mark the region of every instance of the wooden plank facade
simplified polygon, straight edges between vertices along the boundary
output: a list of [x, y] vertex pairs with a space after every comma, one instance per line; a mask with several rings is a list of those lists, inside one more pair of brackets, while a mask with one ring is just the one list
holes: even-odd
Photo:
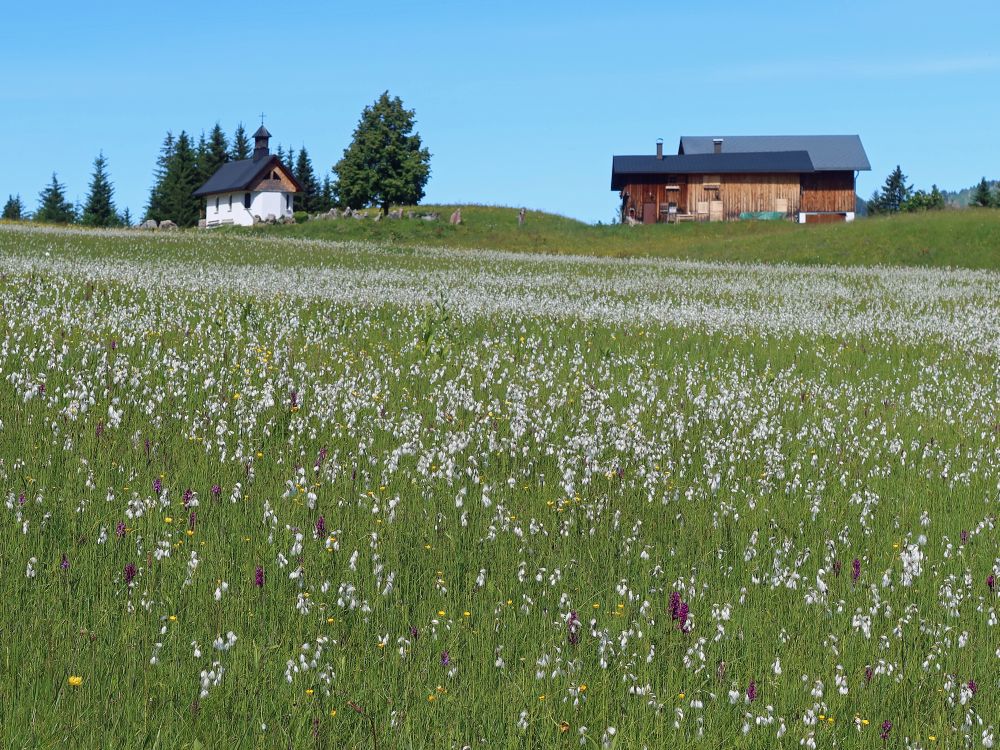
[[261, 174], [259, 178], [250, 185], [248, 189], [252, 191], [256, 191], [297, 192], [297, 187], [293, 180], [281, 163], [277, 163]]
[[738, 220], [741, 213], [770, 212], [784, 213], [790, 219], [797, 218], [800, 212], [818, 212], [843, 215], [833, 216], [829, 220], [843, 220], [847, 214], [855, 211], [855, 176], [853, 172], [820, 172], [809, 174], [732, 174], [652, 175], [632, 177], [622, 190], [622, 221], [631, 216], [642, 223], [652, 223], [646, 214], [652, 205], [656, 214], [654, 222], [669, 220], [671, 203], [679, 216], [709, 221], [713, 202], [721, 202], [720, 220]]
[[729, 221], [744, 218], [785, 218], [804, 223], [854, 220], [856, 205], [856, 175], [871, 168], [858, 135], [840, 135], [766, 136], [682, 136], [676, 154], [664, 155], [662, 140], [657, 141], [655, 154], [613, 156], [611, 189], [619, 192], [622, 222], [651, 224], [663, 221]]

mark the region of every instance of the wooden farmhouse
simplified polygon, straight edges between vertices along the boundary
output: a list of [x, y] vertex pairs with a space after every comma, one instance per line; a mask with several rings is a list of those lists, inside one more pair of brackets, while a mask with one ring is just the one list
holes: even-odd
[[747, 219], [789, 219], [802, 223], [852, 221], [855, 217], [857, 172], [872, 169], [858, 135], [834, 135], [826, 136], [682, 136], [676, 155], [663, 155], [662, 141], [657, 141], [656, 154], [613, 156], [611, 188], [620, 192], [622, 222], [654, 223], [691, 220], [712, 221]]
[[249, 226], [261, 221], [273, 221], [290, 218], [293, 213], [293, 194], [302, 191], [302, 186], [294, 177], [291, 171], [274, 155], [269, 154], [268, 142], [271, 135], [262, 125], [254, 134], [255, 146], [251, 159], [228, 162], [222, 165], [193, 195], [205, 198], [205, 220], [208, 227], [231, 224]]

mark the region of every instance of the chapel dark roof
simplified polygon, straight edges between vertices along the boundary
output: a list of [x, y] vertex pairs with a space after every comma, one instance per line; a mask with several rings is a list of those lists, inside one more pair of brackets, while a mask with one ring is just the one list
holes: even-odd
[[253, 138], [258, 138], [262, 137], [269, 138], [272, 136], [271, 135], [264, 126], [263, 123], [254, 134]]
[[210, 177], [208, 181], [195, 191], [194, 195], [198, 197], [214, 194], [244, 191], [253, 183], [267, 170], [279, 165], [284, 172], [294, 184], [297, 192], [302, 192], [303, 188], [288, 169], [283, 166], [276, 154], [257, 159], [250, 159], [228, 162], [224, 164]]

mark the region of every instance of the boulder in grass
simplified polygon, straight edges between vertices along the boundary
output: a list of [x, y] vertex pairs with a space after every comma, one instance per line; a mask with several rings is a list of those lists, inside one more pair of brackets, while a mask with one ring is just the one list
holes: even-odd
[[391, 220], [398, 220], [402, 219], [403, 213], [402, 209], [397, 209], [389, 212], [387, 218]]
[[450, 223], [453, 225], [459, 225], [462, 223], [461, 210], [462, 209], [458, 208], [451, 214]]
[[140, 224], [138, 228], [145, 230], [156, 230], [158, 227], [158, 222], [153, 219], [148, 219]]
[[164, 220], [159, 223], [159, 230], [164, 231], [172, 231], [178, 229], [178, 225], [171, 220]]
[[199, 229], [203, 229], [207, 228], [207, 220], [205, 219], [199, 219], [198, 226]]

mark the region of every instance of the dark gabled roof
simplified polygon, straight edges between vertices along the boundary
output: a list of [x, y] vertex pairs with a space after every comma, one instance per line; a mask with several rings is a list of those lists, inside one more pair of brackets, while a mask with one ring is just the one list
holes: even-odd
[[690, 174], [809, 173], [816, 171], [808, 153], [804, 149], [780, 152], [708, 153], [702, 154], [665, 155], [661, 160], [654, 155], [613, 156], [611, 190], [621, 189], [635, 176], [653, 176]]
[[770, 152], [807, 151], [816, 171], [870, 171], [871, 167], [859, 135], [808, 135], [776, 136], [681, 136], [678, 153], [683, 155], [712, 154], [714, 150], [714, 139], [722, 138], [722, 153]]
[[225, 163], [211, 176], [207, 182], [193, 193], [197, 197], [219, 193], [237, 192], [245, 190], [265, 171], [279, 165], [293, 183], [297, 192], [303, 192], [303, 187], [295, 178], [289, 169], [285, 168], [276, 155], [271, 155], [265, 158], [241, 160]]

